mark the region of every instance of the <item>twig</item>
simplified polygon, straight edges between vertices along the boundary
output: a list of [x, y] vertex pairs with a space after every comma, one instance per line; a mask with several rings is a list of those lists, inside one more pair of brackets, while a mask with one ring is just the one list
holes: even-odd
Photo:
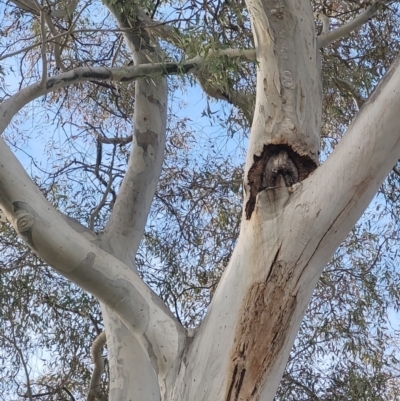
[[7, 339], [15, 348], [21, 360], [26, 378], [27, 390], [27, 397], [29, 401], [33, 401], [32, 392], [29, 373], [27, 364], [25, 360], [23, 352], [17, 344], [15, 336], [14, 326], [12, 323], [11, 327], [11, 331], [13, 339], [12, 341], [4, 336], [3, 338]]
[[116, 62], [117, 57], [120, 51], [123, 41], [123, 36], [121, 35], [119, 35], [118, 42], [118, 44], [115, 52], [112, 59], [111, 63], [111, 67], [115, 67], [114, 66]]
[[17, 259], [13, 264], [11, 267], [4, 268], [0, 268], [0, 272], [2, 273], [6, 273], [20, 268], [20, 262], [24, 260], [31, 252], [31, 250], [30, 248], [27, 250], [19, 257]]

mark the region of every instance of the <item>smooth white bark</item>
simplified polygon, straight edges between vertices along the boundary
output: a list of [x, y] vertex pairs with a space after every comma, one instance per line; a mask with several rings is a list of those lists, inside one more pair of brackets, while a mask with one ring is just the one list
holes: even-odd
[[0, 141], [0, 207], [21, 236], [46, 262], [68, 278], [95, 296], [102, 302], [117, 313], [136, 337], [142, 347], [150, 356], [154, 367], [161, 374], [167, 372], [179, 356], [185, 336], [184, 330], [161, 301], [143, 282], [138, 275], [118, 260], [78, 234], [60, 217], [58, 212], [48, 203], [1, 138]]
[[[140, 79], [136, 81], [135, 90], [134, 124], [132, 139], [132, 148], [126, 172], [112, 212], [104, 231], [102, 246], [136, 271], [135, 258], [144, 230], [153, 197], [160, 177], [164, 154], [166, 135], [168, 94], [166, 77], [155, 76], [151, 79]], [[134, 399], [160, 400], [160, 389], [164, 375], [160, 374], [157, 376], [149, 357], [116, 314], [112, 310], [102, 307], [104, 320], [111, 335], [108, 348], [115, 362], [110, 366], [111, 385], [110, 390], [110, 401], [125, 399], [130, 396]], [[137, 43], [142, 43], [143, 38], [138, 36], [138, 31], [124, 30], [124, 40], [131, 53], [135, 66], [159, 61], [157, 54], [145, 53], [135, 47]], [[130, 28], [126, 21], [125, 16], [119, 13], [116, 7], [111, 4], [107, 6], [116, 19], [120, 29]]]
[[181, 389], [178, 399], [234, 401], [242, 399], [272, 401], [284, 370], [289, 353], [313, 290], [325, 265], [366, 208], [400, 154], [400, 69], [398, 60], [376, 90], [333, 153], [323, 165], [302, 182], [290, 188], [281, 187], [264, 190], [258, 194], [255, 210], [251, 220], [243, 222], [239, 239], [230, 263], [222, 278], [207, 315], [188, 351], [187, 363], [183, 362], [185, 374], [177, 386]]

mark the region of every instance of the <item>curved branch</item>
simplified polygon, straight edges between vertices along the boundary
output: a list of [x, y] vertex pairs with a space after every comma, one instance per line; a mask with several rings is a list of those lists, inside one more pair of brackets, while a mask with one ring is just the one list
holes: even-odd
[[96, 338], [93, 342], [91, 351], [94, 367], [91, 379], [90, 385], [90, 389], [88, 394], [87, 401], [93, 401], [97, 400], [102, 401], [107, 401], [106, 397], [103, 396], [99, 391], [100, 381], [104, 368], [104, 362], [102, 356], [102, 350], [106, 342], [106, 334], [103, 330]]
[[317, 38], [319, 48], [327, 46], [333, 42], [347, 35], [354, 30], [360, 27], [370, 19], [379, 9], [383, 5], [387, 4], [392, 0], [377, 0], [361, 14], [349, 22], [333, 31], [322, 34]]
[[0, 137], [0, 207], [19, 234], [39, 256], [63, 275], [93, 295], [118, 314], [146, 352], [151, 349], [153, 367], [160, 372], [166, 372], [179, 358], [184, 346], [185, 330], [173, 316], [161, 299], [127, 266], [74, 231], [46, 199], [28, 175], [2, 139]]
[[205, 56], [200, 55], [182, 62], [156, 63], [141, 64], [136, 66], [115, 68], [99, 67], [80, 67], [48, 78], [45, 86], [41, 86], [41, 81], [28, 86], [6, 100], [0, 106], [0, 134], [2, 133], [13, 117], [19, 110], [33, 100], [50, 92], [78, 83], [90, 81], [104, 81], [127, 82], [151, 76], [162, 76], [186, 73], [205, 64], [211, 57], [226, 56], [240, 58], [251, 59], [255, 59], [255, 50], [227, 49], [215, 52], [210, 52]]

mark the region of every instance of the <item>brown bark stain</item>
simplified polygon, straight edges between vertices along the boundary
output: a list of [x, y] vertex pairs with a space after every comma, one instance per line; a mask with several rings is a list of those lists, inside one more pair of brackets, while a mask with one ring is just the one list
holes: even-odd
[[143, 132], [141, 132], [137, 130], [135, 133], [136, 141], [137, 141], [137, 145], [141, 147], [146, 151], [148, 147], [148, 145], [150, 145], [154, 148], [156, 148], [158, 144], [158, 137], [157, 133], [150, 130], [147, 130]]
[[313, 160], [306, 156], [302, 156], [297, 153], [289, 146], [284, 144], [278, 145], [265, 145], [263, 151], [260, 156], [253, 155], [254, 162], [248, 173], [247, 177], [250, 188], [250, 196], [245, 208], [247, 221], [250, 219], [255, 207], [257, 194], [261, 191], [269, 187], [267, 184], [268, 180], [266, 173], [268, 161], [283, 151], [287, 153], [288, 157], [291, 161], [297, 170], [297, 171], [290, 174], [290, 170], [285, 172], [285, 173], [293, 176], [289, 181], [285, 179], [286, 186], [290, 186], [305, 179], [311, 172], [315, 170], [317, 166]]
[[297, 304], [295, 296], [291, 296], [288, 292], [288, 283], [292, 277], [292, 270], [281, 264], [278, 259], [279, 250], [265, 281], [255, 283], [250, 287], [243, 305], [241, 320], [237, 328], [231, 356], [230, 377], [226, 392], [226, 401], [254, 401], [259, 400], [259, 391], [270, 369], [280, 354], [281, 349], [289, 332], [291, 318]]

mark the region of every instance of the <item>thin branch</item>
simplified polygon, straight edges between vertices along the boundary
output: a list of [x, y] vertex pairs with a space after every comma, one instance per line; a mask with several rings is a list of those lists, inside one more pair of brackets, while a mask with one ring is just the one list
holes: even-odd
[[21, 268], [20, 262], [25, 260], [27, 256], [31, 253], [31, 249], [27, 249], [22, 255], [18, 257], [11, 267], [4, 268], [0, 268], [0, 272], [2, 273], [6, 273], [17, 269]]
[[40, 22], [41, 30], [42, 44], [41, 48], [42, 68], [42, 76], [40, 84], [43, 88], [46, 84], [47, 76], [47, 67], [46, 46], [46, 37], [45, 16], [45, 11], [42, 9], [40, 13]]
[[106, 342], [106, 334], [103, 330], [96, 338], [93, 342], [92, 347], [92, 358], [94, 367], [91, 379], [90, 388], [87, 399], [87, 401], [93, 401], [97, 400], [102, 401], [107, 401], [106, 397], [103, 396], [99, 391], [100, 381], [104, 368], [104, 362], [102, 356], [102, 350]]
[[[121, 28], [111, 29], [82, 29], [72, 30], [73, 25], [66, 31], [52, 36], [46, 40], [46, 43], [52, 42], [62, 37], [69, 35], [81, 33], [109, 32], [121, 32], [129, 30], [130, 32], [134, 28], [124, 29], [126, 28], [119, 29]], [[7, 58], [12, 57], [19, 54], [30, 50], [34, 48], [42, 45], [42, 41], [35, 42], [36, 43], [6, 54], [0, 57], [0, 61], [1, 61]]]
[[[78, 83], [92, 80], [95, 81], [105, 81], [128, 82], [151, 76], [161, 76], [181, 74], [187, 73], [206, 64], [211, 58], [222, 56], [250, 60], [254, 60], [256, 55], [253, 49], [226, 49], [218, 51], [210, 51], [207, 56], [199, 55], [193, 58], [179, 62], [155, 63], [140, 64], [136, 66], [115, 68], [99, 67], [80, 67], [48, 78], [45, 87], [40, 87], [40, 82], [28, 86], [6, 100], [1, 104], [1, 108], [5, 111], [3, 118], [12, 110], [17, 108], [19, 110], [26, 104], [35, 99], [50, 92]], [[15, 107], [10, 107], [13, 102]]]
[[62, 387], [62, 391], [63, 390], [70, 396], [71, 400], [71, 401], [75, 401], [75, 399], [71, 392], [65, 387]]
[[4, 101], [0, 105], [0, 135], [8, 125], [15, 114], [22, 108], [33, 100], [50, 92], [78, 83], [90, 81], [105, 81], [128, 82], [147, 77], [154, 76], [163, 76], [187, 73], [194, 69], [205, 65], [212, 57], [225, 56], [240, 58], [251, 60], [255, 59], [255, 50], [226, 49], [220, 51], [210, 52], [205, 56], [200, 55], [188, 60], [182, 62], [156, 63], [141, 64], [136, 66], [116, 68], [96, 67], [80, 67], [48, 78], [45, 86], [43, 88], [39, 82], [33, 84], [26, 87]]
[[93, 325], [98, 335], [102, 332], [98, 325], [99, 321], [90, 313], [89, 312], [81, 311], [78, 309], [73, 309], [65, 307], [62, 306], [54, 302], [52, 298], [48, 296], [45, 296], [42, 300], [42, 302], [47, 304], [53, 308], [63, 310], [63, 311], [73, 313], [84, 318], [89, 318], [89, 319]]
[[117, 48], [116, 49], [111, 62], [111, 67], [114, 67], [116, 63], [118, 55], [120, 52], [121, 47], [123, 42], [123, 36], [121, 35], [119, 35]]
[[13, 340], [11, 340], [7, 337], [3, 336], [0, 336], [4, 339], [5, 339], [13, 345], [17, 352], [19, 356], [23, 366], [24, 372], [26, 377], [27, 391], [27, 397], [29, 401], [33, 401], [32, 392], [29, 373], [27, 364], [26, 364], [23, 352], [17, 344], [16, 338], [15, 335], [14, 326], [12, 323], [11, 327], [11, 331]]
[[[103, 134], [99, 133], [96, 127], [91, 124], [87, 122], [85, 123], [92, 129], [96, 139], [103, 144], [124, 145], [132, 142], [133, 135], [130, 135], [126, 137], [113, 137], [109, 138], [107, 137]], [[88, 129], [85, 127], [79, 127], [78, 125], [78, 128], [83, 128], [86, 130]]]
[[349, 22], [333, 31], [322, 34], [317, 38], [318, 42], [318, 47], [321, 48], [327, 46], [333, 42], [346, 36], [351, 32], [356, 29], [360, 27], [370, 19], [379, 9], [383, 5], [387, 4], [392, 0], [375, 0], [371, 6], [367, 8], [364, 12]]
[[109, 180], [107, 186], [99, 203], [93, 211], [90, 216], [90, 220], [89, 227], [92, 231], [94, 228], [94, 221], [96, 217], [99, 213], [102, 208], [105, 204], [108, 196], [111, 190], [111, 186], [113, 182], [113, 178], [111, 172], [109, 175]]
[[319, 399], [315, 392], [308, 387], [303, 384], [299, 381], [295, 379], [290, 375], [287, 374], [283, 377], [287, 380], [297, 386], [300, 387], [305, 390], [308, 395], [312, 398], [312, 400], [318, 401]]

